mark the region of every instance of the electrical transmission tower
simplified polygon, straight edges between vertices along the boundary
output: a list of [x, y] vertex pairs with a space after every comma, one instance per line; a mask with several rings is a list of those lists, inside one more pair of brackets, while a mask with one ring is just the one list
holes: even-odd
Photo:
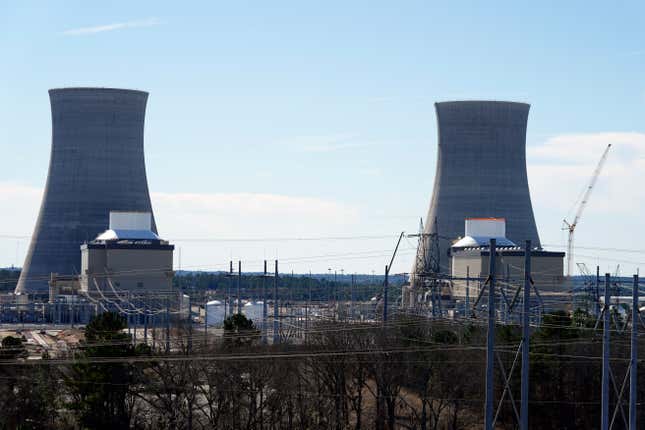
[[408, 235], [408, 237], [418, 237], [418, 243], [415, 264], [411, 279], [411, 287], [415, 295], [420, 289], [430, 291], [433, 317], [437, 315], [437, 308], [441, 313], [440, 298], [440, 256], [439, 237], [437, 225], [437, 220], [435, 217], [434, 222], [434, 232], [430, 233], [424, 233], [423, 221], [420, 219], [419, 233], [415, 235]]

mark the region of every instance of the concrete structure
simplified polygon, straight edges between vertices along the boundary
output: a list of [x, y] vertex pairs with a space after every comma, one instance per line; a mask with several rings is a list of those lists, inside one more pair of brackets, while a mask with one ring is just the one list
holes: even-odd
[[[532, 278], [541, 293], [564, 293], [563, 261], [565, 253], [540, 250], [531, 250]], [[454, 278], [466, 278], [467, 273], [473, 278], [486, 278], [489, 274], [489, 268], [490, 254], [488, 246], [467, 248], [455, 248], [451, 249], [452, 259], [451, 273]], [[498, 256], [495, 267], [498, 281], [503, 282], [507, 277], [514, 282], [515, 288], [522, 282], [524, 274], [524, 250], [519, 247], [497, 247]], [[464, 298], [466, 294], [466, 280], [454, 280], [452, 293], [454, 298]], [[479, 283], [472, 279], [469, 283], [469, 293], [472, 303], [479, 293]]]
[[[145, 108], [148, 94], [141, 91], [101, 88], [66, 88], [49, 90], [52, 116], [52, 142], [48, 176], [40, 211], [21, 275], [16, 288], [16, 293], [35, 293], [46, 294], [51, 272], [62, 276], [78, 274], [81, 268], [80, 244], [93, 239], [108, 227], [109, 210], [152, 212], [145, 170], [143, 141]], [[152, 231], [157, 232], [153, 220]]]
[[110, 229], [102, 233], [94, 240], [81, 246], [81, 263], [80, 286], [81, 292], [96, 297], [119, 295], [123, 292], [136, 293], [169, 293], [172, 289], [174, 246], [159, 238], [151, 229], [152, 218], [150, 213], [118, 213], [110, 212]]
[[530, 198], [526, 168], [525, 143], [529, 105], [522, 103], [491, 101], [454, 101], [435, 104], [438, 127], [438, 148], [436, 172], [432, 197], [426, 220], [424, 234], [438, 233], [441, 272], [447, 272], [449, 268], [448, 252], [453, 242], [462, 236], [464, 219], [476, 217], [484, 218], [493, 217], [506, 218], [506, 236], [512, 241], [522, 245], [528, 238], [539, 250], [540, 242], [535, 222]]
[[[495, 262], [496, 274], [500, 286], [507, 279], [521, 286], [524, 278], [524, 249], [505, 237], [505, 220], [497, 218], [481, 219], [465, 219], [465, 236], [453, 244], [450, 249], [451, 265], [451, 276], [458, 279], [453, 280], [452, 291], [453, 298], [465, 298], [467, 286], [469, 295], [472, 299], [478, 296], [480, 285], [478, 279], [484, 279], [489, 276], [490, 248], [490, 239], [496, 239], [498, 256]], [[564, 253], [533, 249], [531, 253], [531, 272], [532, 278], [540, 291], [544, 293], [562, 293], [564, 279], [563, 274], [564, 262]], [[468, 277], [473, 278], [470, 282], [463, 279]]]
[[[497, 259], [495, 263], [498, 285], [513, 284], [513, 290], [524, 283], [524, 249], [506, 237], [506, 220], [499, 218], [470, 218], [465, 220], [465, 235], [453, 243], [448, 253], [450, 272], [442, 272], [434, 287], [435, 301], [439, 300], [448, 308], [450, 302], [468, 302], [471, 306], [480, 292], [481, 284], [489, 275], [490, 249], [490, 240], [494, 238], [497, 244]], [[551, 252], [535, 248], [531, 252], [532, 278], [543, 297], [549, 297], [549, 301], [566, 299], [566, 303], [570, 302], [570, 291], [565, 289], [563, 271], [565, 254], [561, 252]], [[417, 278], [426, 285], [415, 284], [415, 278], [411, 279], [411, 284], [402, 287], [402, 306], [409, 308], [421, 307], [430, 305], [432, 298], [432, 274], [428, 279]], [[548, 307], [553, 307], [551, 302]]]

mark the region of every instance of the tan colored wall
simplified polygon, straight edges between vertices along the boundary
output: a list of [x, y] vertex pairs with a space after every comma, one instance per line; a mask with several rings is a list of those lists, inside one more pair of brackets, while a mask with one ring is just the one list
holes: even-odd
[[[452, 258], [452, 277], [465, 278], [468, 273], [471, 278], [478, 278], [480, 275], [485, 277], [488, 270], [488, 258], [486, 258], [486, 265], [484, 269], [484, 265], [483, 257], [479, 253], [476, 255], [462, 255], [458, 258]], [[453, 281], [453, 296], [464, 297], [466, 296], [466, 290], [468, 289], [470, 298], [476, 297], [479, 291], [479, 282], [475, 279], [468, 282], [464, 280], [457, 280]]]
[[116, 290], [144, 292], [151, 291], [164, 291], [172, 289], [172, 273], [173, 255], [172, 250], [139, 249], [84, 249], [82, 260], [86, 266], [82, 276], [81, 287], [82, 291], [95, 291], [94, 278], [104, 293], [112, 291], [106, 280], [106, 273], [110, 274], [109, 278]]
[[[540, 292], [564, 292], [563, 266], [563, 258], [556, 256], [532, 256], [531, 261], [533, 279]], [[498, 285], [506, 285], [507, 271], [510, 282], [509, 290], [514, 289], [523, 284], [524, 274], [524, 255], [502, 255], [497, 257], [496, 264], [496, 272]], [[476, 278], [481, 271], [481, 278], [487, 278], [489, 271], [489, 256], [477, 254], [458, 254], [453, 256], [452, 263], [453, 269], [451, 274], [455, 277], [466, 277], [466, 267], [470, 266], [470, 276]], [[460, 297], [466, 297], [466, 281], [456, 280], [453, 284], [453, 296]], [[476, 297], [479, 291], [478, 280], [470, 281], [469, 292], [470, 297]]]

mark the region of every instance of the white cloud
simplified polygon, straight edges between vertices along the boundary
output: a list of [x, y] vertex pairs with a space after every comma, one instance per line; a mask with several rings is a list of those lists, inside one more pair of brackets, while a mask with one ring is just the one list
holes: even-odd
[[607, 213], [626, 213], [638, 207], [645, 198], [645, 158], [645, 134], [632, 132], [604, 132], [606, 133], [571, 134], [552, 137], [541, 145], [530, 147], [527, 154], [529, 177], [534, 202], [543, 202], [552, 207], [557, 207], [565, 212], [570, 209], [588, 183], [601, 156], [608, 144], [612, 145], [603, 169], [593, 193], [590, 205]]
[[[153, 192], [151, 196], [156, 218], [163, 233], [182, 238], [198, 238], [218, 236], [223, 238], [240, 237], [256, 238], [258, 234], [268, 237], [302, 235], [315, 236], [314, 232], [335, 233], [344, 231], [345, 227], [359, 222], [359, 211], [357, 207], [340, 202], [313, 197], [293, 196], [264, 193], [175, 193]], [[42, 195], [42, 189], [12, 182], [0, 182], [0, 206], [12, 209], [1, 212], [0, 217], [1, 226], [0, 233], [25, 238], [30, 236], [37, 216]]]
[[[157, 193], [151, 193], [156, 213], [185, 232], [189, 229], [198, 232], [206, 231], [232, 234], [239, 237], [243, 231], [264, 231], [270, 235], [277, 230], [302, 230], [302, 226], [313, 227], [312, 223], [321, 223], [329, 225], [340, 225], [358, 220], [358, 209], [338, 202], [311, 197], [299, 197], [276, 194], [244, 193], [212, 193], [208, 194], [186, 193]], [[239, 231], [231, 231], [231, 224], [249, 223]], [[188, 224], [183, 220], [190, 216], [194, 223]], [[217, 220], [226, 221], [218, 224]]]
[[[360, 229], [360, 212], [356, 207], [335, 201], [311, 197], [291, 196], [275, 194], [237, 193], [152, 193], [152, 201], [160, 234], [180, 247], [184, 266], [208, 267], [224, 263], [230, 259], [243, 259], [247, 268], [250, 260], [260, 261], [265, 258], [302, 256], [346, 252], [347, 244], [273, 240], [283, 238], [351, 235]], [[228, 241], [224, 240], [238, 238], [248, 240]], [[253, 269], [261, 268], [259, 263]], [[267, 239], [258, 241], [254, 239]]]
[[64, 35], [75, 36], [85, 35], [118, 30], [122, 29], [133, 28], [149, 27], [157, 25], [162, 22], [158, 19], [153, 17], [147, 19], [124, 22], [101, 25], [89, 27], [85, 27], [67, 30], [63, 32]]
[[571, 221], [580, 202], [580, 197], [588, 184], [602, 154], [608, 144], [612, 144], [605, 165], [593, 191], [576, 230], [575, 244], [582, 249], [576, 251], [576, 262], [585, 262], [590, 268], [600, 264], [602, 271], [614, 271], [617, 260], [621, 260], [621, 267], [628, 273], [635, 271], [639, 264], [633, 261], [643, 257], [617, 252], [604, 252], [582, 248], [590, 247], [640, 249], [643, 236], [641, 230], [645, 196], [645, 134], [632, 132], [606, 132], [602, 133], [568, 134], [551, 137], [542, 144], [528, 148], [527, 161], [532, 200], [542, 242], [551, 248], [557, 244], [564, 245], [567, 239], [566, 233], [561, 230], [563, 217]]
[[[360, 227], [360, 212], [357, 207], [340, 202], [313, 197], [252, 193], [174, 193], [154, 192], [151, 196], [157, 224], [162, 237], [176, 242], [182, 249], [182, 259], [185, 265], [207, 266], [227, 261], [231, 254], [243, 259], [266, 257], [267, 253], [271, 256], [318, 255], [322, 253], [347, 252], [347, 243], [335, 244], [335, 248], [326, 249], [308, 242], [251, 242], [231, 243], [191, 241], [186, 239], [203, 239], [313, 237], [324, 235], [344, 236], [354, 234]], [[0, 182], [0, 206], [11, 209], [0, 212], [0, 265], [22, 264], [37, 217], [43, 189], [11, 182]]]
[[42, 189], [12, 182], [0, 182], [0, 205], [3, 209], [0, 213], [0, 267], [12, 265], [22, 266], [29, 242], [37, 217], [42, 194]]
[[18, 236], [27, 236], [31, 235], [42, 196], [42, 189], [12, 182], [0, 182], [0, 207], [4, 208], [0, 216], [1, 226], [0, 233]]
[[645, 155], [645, 133], [629, 132], [605, 132], [601, 133], [575, 134], [565, 134], [552, 137], [541, 145], [528, 147], [528, 159], [554, 162], [568, 164], [585, 164], [598, 160], [602, 152], [609, 143], [614, 146], [611, 152], [613, 158], [618, 157], [625, 158]]

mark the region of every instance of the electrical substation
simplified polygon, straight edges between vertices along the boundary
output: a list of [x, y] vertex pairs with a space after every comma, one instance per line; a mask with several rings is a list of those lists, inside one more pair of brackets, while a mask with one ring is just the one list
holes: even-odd
[[[263, 261], [264, 265], [230, 261], [221, 286], [195, 295], [190, 288], [175, 287], [174, 246], [156, 226], [147, 182], [143, 148], [143, 127], [148, 93], [140, 91], [103, 88], [65, 88], [50, 90], [52, 133], [51, 159], [42, 203], [15, 293], [0, 296], [0, 323], [26, 332], [31, 328], [39, 351], [59, 345], [42, 339], [44, 332], [85, 325], [95, 316], [110, 310], [125, 317], [133, 342], [143, 342], [171, 353], [174, 347], [173, 329], [189, 325], [191, 335], [207, 343], [221, 337], [226, 319], [241, 312], [254, 322], [264, 344], [305, 343], [321, 323], [366, 324], [385, 328], [396, 315], [485, 326], [488, 330], [486, 371], [485, 429], [495, 429], [497, 404], [506, 397], [516, 362], [520, 362], [522, 387], [516, 415], [519, 428], [528, 429], [529, 333], [542, 325], [545, 314], [558, 311], [570, 314], [581, 308], [593, 316], [604, 331], [602, 429], [616, 418], [607, 399], [610, 388], [609, 341], [613, 314], [622, 312], [624, 323], [636, 337], [639, 323], [639, 280], [637, 276], [630, 282], [579, 266], [583, 277], [574, 277], [574, 234], [611, 147], [607, 146], [578, 204], [575, 217], [564, 223], [569, 236], [567, 253], [543, 248], [532, 208], [526, 164], [526, 134], [529, 104], [497, 101], [455, 101], [435, 103], [438, 128], [437, 163], [427, 216], [421, 220], [418, 232], [401, 232], [393, 243], [394, 253], [383, 262], [384, 272], [370, 284], [379, 286], [368, 297], [358, 292], [368, 284], [359, 284], [353, 275], [325, 278], [325, 299], [312, 300], [312, 276], [287, 274], [291, 268], [278, 261]], [[516, 350], [512, 368], [504, 370], [503, 399], [494, 398], [496, 330], [504, 324], [522, 326], [522, 338]], [[416, 257], [409, 273], [389, 273], [402, 239], [417, 239]], [[638, 399], [631, 393], [629, 420], [623, 412], [623, 419], [635, 426], [632, 410]], [[636, 374], [637, 350], [632, 349], [630, 373]], [[296, 296], [284, 286], [298, 284], [300, 293]], [[611, 407], [622, 408], [626, 382], [620, 390], [621, 401]]]

